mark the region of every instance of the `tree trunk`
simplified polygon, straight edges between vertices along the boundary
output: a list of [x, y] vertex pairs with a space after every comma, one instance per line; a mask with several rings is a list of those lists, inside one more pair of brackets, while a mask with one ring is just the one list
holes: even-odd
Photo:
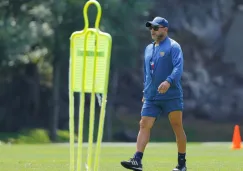
[[59, 89], [60, 91], [60, 85], [59, 87], [60, 81], [60, 57], [61, 52], [59, 40], [59, 32], [60, 34], [59, 27], [60, 27], [58, 21], [59, 11], [58, 0], [54, 0], [52, 10], [53, 8], [53, 15], [55, 20], [54, 27], [54, 37], [53, 56], [53, 112], [51, 113], [50, 126], [50, 138], [53, 142], [57, 141], [57, 132], [59, 120], [60, 103], [59, 102], [60, 94]]
[[107, 137], [107, 141], [110, 142], [112, 141], [112, 117], [114, 113], [114, 102], [116, 98], [118, 83], [119, 78], [118, 69], [115, 69], [115, 71], [113, 73], [112, 81], [108, 81], [111, 83], [111, 88], [110, 90], [111, 94], [107, 100], [108, 103], [107, 104], [106, 125], [105, 123], [106, 127]]
[[50, 138], [52, 141], [56, 141], [57, 139], [57, 133], [59, 118], [59, 114], [60, 108], [59, 103], [60, 105], [59, 100], [60, 96], [59, 95], [60, 73], [60, 69], [59, 62], [58, 62], [54, 64], [53, 75], [53, 113], [51, 114], [50, 131]]

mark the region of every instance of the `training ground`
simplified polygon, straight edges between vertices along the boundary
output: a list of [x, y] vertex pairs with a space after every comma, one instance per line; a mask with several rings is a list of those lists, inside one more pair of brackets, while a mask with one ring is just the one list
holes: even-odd
[[[0, 144], [0, 171], [69, 171], [69, 144], [59, 144], [37, 145], [20, 145]], [[237, 150], [231, 150], [231, 143], [188, 143], [187, 152], [187, 159], [188, 171], [243, 171], [243, 149]], [[177, 157], [176, 144], [174, 143], [150, 143], [147, 147], [143, 160], [144, 171], [171, 171], [176, 164]], [[129, 159], [133, 154], [135, 150], [135, 143], [103, 143], [100, 160], [100, 167], [99, 171], [124, 171], [125, 169], [121, 167], [120, 162], [122, 160]], [[85, 167], [87, 144], [84, 144], [83, 164], [81, 165]], [[82, 171], [86, 169], [83, 167]]]

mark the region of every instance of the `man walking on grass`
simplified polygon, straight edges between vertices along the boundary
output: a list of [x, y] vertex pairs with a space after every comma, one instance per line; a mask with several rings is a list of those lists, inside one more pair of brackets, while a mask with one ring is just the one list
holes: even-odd
[[[181, 78], [183, 71], [183, 53], [179, 44], [168, 36], [168, 22], [165, 18], [157, 17], [152, 21], [148, 21], [146, 25], [150, 30], [152, 38], [154, 42], [148, 45], [145, 50], [144, 59], [144, 79], [143, 104], [141, 113], [140, 128], [137, 139], [137, 148], [133, 157], [127, 161], [122, 161], [121, 164], [125, 168], [136, 171], [142, 171], [142, 160], [145, 149], [150, 137], [150, 131], [159, 115], [162, 114], [168, 115], [170, 122], [176, 138], [178, 153], [178, 164], [172, 171], [186, 171], [186, 136], [184, 130], [182, 121], [183, 101], [183, 90], [181, 84]], [[166, 157], [162, 153], [160, 157]]]

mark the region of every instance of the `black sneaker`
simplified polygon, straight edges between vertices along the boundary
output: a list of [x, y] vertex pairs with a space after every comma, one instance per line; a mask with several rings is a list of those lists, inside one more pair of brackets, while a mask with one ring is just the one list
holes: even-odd
[[140, 162], [135, 158], [131, 158], [127, 161], [122, 161], [121, 164], [122, 166], [128, 169], [136, 171], [142, 171], [142, 166], [141, 162]]
[[187, 171], [187, 167], [185, 165], [183, 166], [178, 165], [171, 171]]

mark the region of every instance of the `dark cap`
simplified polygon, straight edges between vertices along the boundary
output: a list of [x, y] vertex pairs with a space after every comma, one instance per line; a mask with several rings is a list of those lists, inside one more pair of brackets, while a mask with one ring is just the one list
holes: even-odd
[[159, 25], [166, 27], [170, 26], [169, 25], [168, 21], [164, 18], [160, 17], [156, 17], [152, 20], [154, 21], [147, 21], [146, 23], [146, 27], [150, 27], [151, 25], [154, 26], [161, 26]]

